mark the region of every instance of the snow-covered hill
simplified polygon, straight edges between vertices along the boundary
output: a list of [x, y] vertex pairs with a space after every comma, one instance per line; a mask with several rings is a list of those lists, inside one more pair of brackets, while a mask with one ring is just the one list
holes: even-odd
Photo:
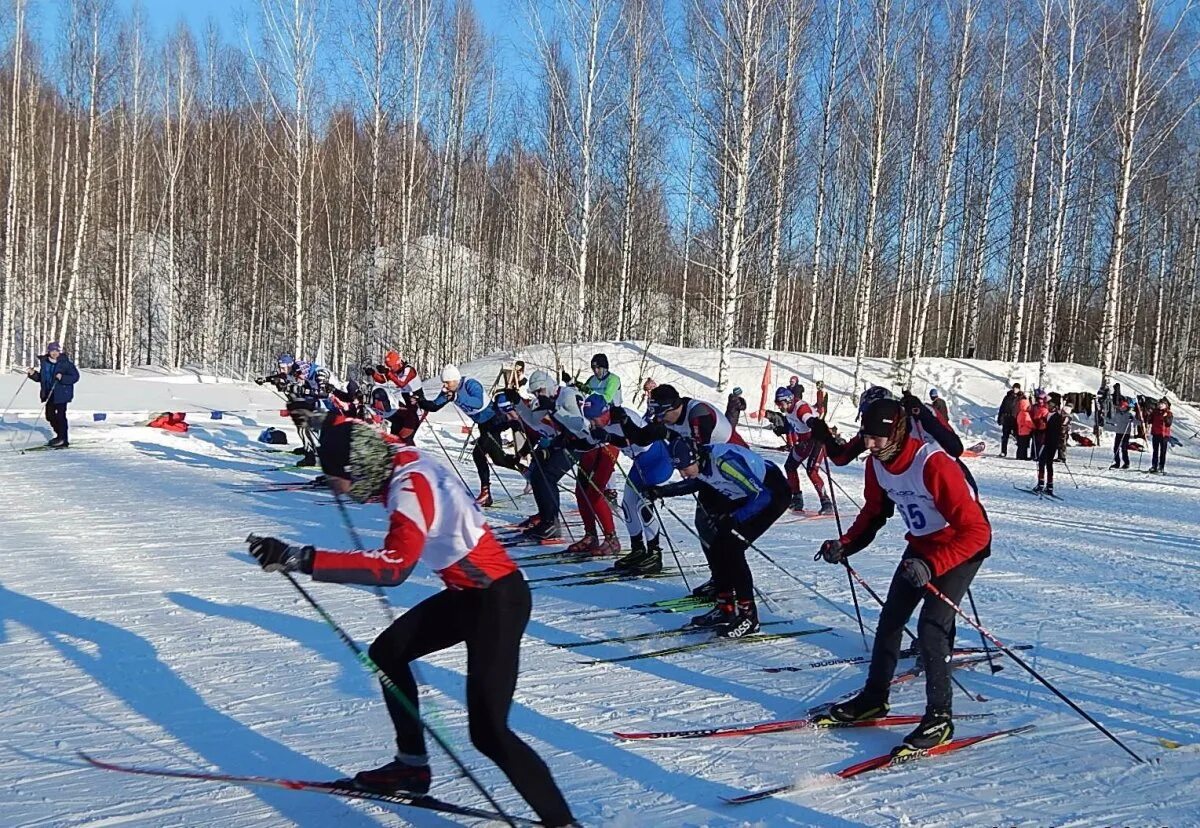
[[[1200, 461], [1191, 456], [1197, 411], [1176, 406], [1186, 450], [1172, 455], [1165, 478], [1108, 470], [1107, 450], [1073, 450], [1056, 483], [1064, 501], [1042, 500], [1013, 488], [1033, 483], [1034, 465], [994, 457], [992, 415], [1010, 376], [1006, 365], [929, 360], [920, 383], [937, 386], [989, 447], [989, 455], [970, 461], [994, 526], [993, 553], [975, 582], [983, 622], [1004, 641], [1032, 645], [1027, 660], [1150, 762], [1139, 766], [1014, 664], [958, 671], [965, 686], [985, 702], [956, 694], [956, 712], [992, 715], [959, 723], [960, 735], [1034, 723], [1031, 733], [852, 781], [835, 780], [828, 772], [888, 749], [903, 731], [808, 731], [734, 739], [622, 744], [609, 735], [613, 729], [670, 728], [800, 717], [807, 707], [860, 686], [861, 665], [767, 674], [763, 669], [863, 653], [845, 574], [811, 559], [819, 542], [837, 532], [832, 521], [785, 518], [760, 543], [794, 578], [752, 555], [756, 581], [771, 601], [767, 619], [834, 631], [785, 641], [725, 644], [690, 653], [598, 667], [578, 661], [667, 646], [656, 641], [561, 650], [554, 644], [676, 627], [686, 615], [635, 616], [619, 608], [684, 593], [681, 578], [580, 587], [538, 582], [511, 722], [547, 760], [584, 825], [592, 826], [1200, 825]], [[85, 767], [74, 754], [159, 766], [324, 779], [386, 760], [393, 746], [377, 686], [282, 578], [260, 572], [243, 551], [248, 530], [329, 546], [351, 543], [327, 494], [262, 490], [264, 482], [303, 479], [283, 455], [253, 441], [262, 426], [283, 424], [274, 395], [253, 385], [85, 372], [78, 389], [71, 450], [18, 455], [15, 449], [46, 436], [33, 388], [24, 387], [0, 429], [0, 561], [0, 824], [7, 826], [442, 826], [456, 823], [429, 813], [307, 794], [117, 775]], [[463, 703], [464, 652], [455, 648], [422, 662], [423, 703], [504, 808], [529, 813], [506, 779], [470, 747]], [[576, 346], [567, 364], [584, 368], [593, 350], [606, 350], [631, 392], [645, 373], [713, 398], [715, 355], [653, 346], [647, 371], [638, 345]], [[374, 596], [363, 590], [316, 583], [312, 592], [358, 641], [368, 642], [386, 623]], [[847, 360], [776, 355], [773, 383], [822, 377], [834, 396], [836, 421], [851, 424]], [[889, 526], [853, 564], [878, 591], [885, 588], [901, 549], [902, 526]], [[472, 485], [471, 461], [458, 463], [462, 432], [451, 408], [421, 438], [441, 457], [435, 435]], [[479, 794], [434, 751], [435, 794], [450, 801], [483, 805]], [[798, 779], [804, 784], [795, 794], [734, 809], [719, 797]], [[437, 577], [422, 567], [389, 597], [399, 611], [436, 591]], [[134, 424], [156, 410], [190, 410], [191, 433], [177, 436]], [[861, 464], [834, 473], [843, 520], [851, 520], [861, 489]], [[756, 405], [764, 355], [740, 353], [733, 376]], [[1099, 376], [1078, 366], [1055, 366], [1053, 389], [1094, 391]], [[668, 516], [668, 529], [686, 568], [703, 563], [688, 530]], [[382, 537], [385, 516], [378, 506], [350, 509], [367, 542]], [[920, 713], [924, 695], [919, 681], [896, 689], [893, 712]], [[533, 507], [521, 496], [490, 511], [493, 523], [513, 521]], [[592, 568], [578, 564], [526, 568], [529, 579]], [[490, 383], [501, 357], [462, 367]], [[1159, 392], [1150, 380], [1120, 377], [1128, 392]], [[20, 376], [0, 377], [0, 404], [14, 395]], [[548, 347], [522, 353], [528, 364], [554, 362]], [[669, 505], [686, 523], [692, 516], [683, 498]], [[872, 382], [888, 379], [888, 365], [872, 363]], [[860, 590], [869, 633], [876, 609]], [[977, 646], [980, 639], [964, 627], [958, 641]], [[522, 481], [504, 473], [514, 494]]]

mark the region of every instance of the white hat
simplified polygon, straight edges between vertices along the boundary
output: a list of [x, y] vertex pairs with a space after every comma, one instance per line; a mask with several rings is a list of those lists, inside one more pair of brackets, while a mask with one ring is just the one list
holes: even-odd
[[535, 394], [544, 391], [550, 391], [558, 386], [551, 374], [543, 370], [537, 370], [529, 377], [528, 386], [530, 392]]
[[462, 376], [457, 366], [453, 364], [447, 364], [443, 369], [441, 375], [441, 380], [444, 382], [452, 382], [461, 381]]

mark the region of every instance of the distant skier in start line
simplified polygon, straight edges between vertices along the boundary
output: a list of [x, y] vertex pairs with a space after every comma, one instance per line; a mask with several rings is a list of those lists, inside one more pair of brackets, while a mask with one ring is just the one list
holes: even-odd
[[925, 585], [932, 584], [957, 605], [990, 551], [991, 531], [987, 516], [958, 464], [941, 448], [910, 435], [909, 417], [899, 401], [884, 398], [873, 401], [862, 414], [861, 432], [869, 453], [864, 482], [865, 506], [843, 537], [825, 541], [818, 556], [835, 565], [870, 545], [887, 520], [898, 511], [907, 527], [907, 547], [893, 577], [877, 628], [865, 689], [850, 700], [830, 706], [827, 717], [840, 723], [880, 718], [888, 713], [889, 690], [899, 656], [903, 629], [919, 602], [926, 598], [918, 620], [917, 642], [926, 670], [927, 711], [903, 744], [914, 751], [949, 742], [953, 736], [950, 656], [955, 635], [955, 612], [947, 603], [929, 595]]
[[466, 696], [471, 743], [499, 766], [546, 826], [574, 825], [570, 809], [543, 760], [509, 728], [508, 717], [517, 680], [520, 643], [531, 613], [530, 591], [525, 578], [493, 534], [463, 484], [446, 469], [408, 446], [394, 454], [378, 433], [365, 424], [330, 417], [322, 431], [319, 456], [330, 487], [362, 504], [377, 495], [385, 495], [390, 524], [382, 549], [339, 551], [292, 545], [276, 538], [255, 538], [249, 551], [266, 571], [301, 571], [320, 581], [387, 586], [401, 585], [423, 554], [447, 587], [417, 604], [390, 625], [370, 646], [369, 656], [400, 690], [404, 703], [384, 689], [384, 699], [397, 735], [396, 759], [376, 769], [359, 772], [352, 781], [370, 792], [427, 794], [431, 780], [411, 661], [465, 641], [467, 653]]

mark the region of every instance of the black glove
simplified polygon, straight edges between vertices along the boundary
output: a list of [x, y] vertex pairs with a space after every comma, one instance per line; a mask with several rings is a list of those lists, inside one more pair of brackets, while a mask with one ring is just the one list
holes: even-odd
[[388, 368], [384, 365], [380, 364], [375, 366], [374, 372], [385, 377], [386, 377], [388, 373]]
[[611, 406], [609, 410], [611, 423], [619, 425], [623, 425], [629, 421], [629, 416], [627, 411], [621, 406]]
[[287, 572], [298, 571], [311, 572], [314, 550], [313, 546], [300, 546], [290, 545], [274, 537], [260, 537], [251, 535], [248, 539], [250, 553], [258, 562], [264, 571], [271, 572], [283, 571]]
[[902, 560], [899, 568], [901, 576], [912, 586], [919, 589], [925, 587], [931, 579], [932, 573], [929, 566], [923, 559], [916, 557], [909, 557]]
[[728, 534], [733, 532], [738, 526], [738, 522], [732, 512], [728, 512], [712, 516], [712, 523], [714, 528], [718, 534]]
[[812, 436], [818, 443], [823, 444], [827, 443], [832, 436], [829, 428], [826, 422], [822, 419], [813, 417], [808, 420], [807, 424], [812, 434]]
[[651, 502], [664, 499], [659, 487], [654, 485], [650, 485], [642, 488], [641, 493], [646, 500]]
[[259, 377], [254, 379], [255, 383], [260, 386], [264, 384], [268, 381], [266, 377]]
[[831, 539], [823, 542], [818, 552], [814, 557], [814, 560], [821, 559], [828, 563], [833, 564], [841, 563], [845, 561], [847, 555], [843, 546], [839, 539]]
[[900, 403], [905, 412], [914, 418], [919, 417], [924, 406], [920, 400], [910, 393], [906, 393], [900, 398]]
[[590, 436], [592, 441], [599, 444], [605, 444], [609, 442], [610, 434], [604, 427], [592, 427], [589, 431]]

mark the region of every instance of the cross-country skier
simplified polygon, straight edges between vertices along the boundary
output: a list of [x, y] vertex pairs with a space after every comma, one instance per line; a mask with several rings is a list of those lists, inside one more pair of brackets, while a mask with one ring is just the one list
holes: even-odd
[[947, 428], [951, 428], [949, 415], [948, 406], [944, 398], [940, 394], [937, 388], [932, 388], [929, 390], [930, 406], [941, 423]]
[[703, 400], [681, 397], [673, 386], [665, 384], [656, 386], [651, 393], [647, 413], [648, 418], [666, 429], [657, 431], [657, 438], [684, 436], [689, 437], [700, 445], [728, 442], [745, 447], [745, 441], [734, 432], [728, 420], [714, 405]]
[[1053, 495], [1054, 464], [1067, 442], [1069, 430], [1069, 405], [1060, 402], [1057, 393], [1047, 396], [1046, 405], [1048, 412], [1039, 456], [1038, 481], [1033, 491]]
[[44, 406], [45, 417], [56, 435], [45, 444], [51, 448], [69, 448], [69, 436], [67, 416], [67, 406], [73, 400], [74, 386], [80, 378], [79, 371], [58, 342], [49, 342], [45, 354], [38, 356], [39, 365], [26, 371], [29, 379], [39, 382], [39, 397]]
[[1048, 394], [1043, 388], [1039, 387], [1034, 391], [1034, 398], [1030, 408], [1030, 415], [1033, 429], [1032, 436], [1032, 449], [1035, 457], [1040, 463], [1041, 449], [1047, 437], [1046, 433], [1050, 411]]
[[319, 581], [386, 586], [401, 585], [423, 555], [447, 588], [417, 604], [389, 626], [370, 646], [369, 655], [405, 698], [403, 704], [385, 688], [384, 699], [396, 733], [397, 754], [393, 760], [377, 768], [356, 773], [353, 781], [368, 792], [426, 794], [432, 779], [423, 732], [419, 719], [419, 697], [409, 663], [463, 641], [467, 651], [466, 700], [472, 744], [496, 763], [545, 824], [564, 827], [573, 823], [572, 813], [544, 762], [507, 724], [517, 678], [520, 644], [531, 612], [530, 592], [523, 576], [492, 533], [467, 492], [453, 474], [412, 447], [402, 447], [394, 456], [382, 437], [369, 426], [331, 416], [322, 430], [320, 461], [332, 489], [361, 503], [383, 495], [390, 518], [382, 549], [339, 551], [292, 545], [275, 538], [255, 538], [249, 551], [266, 571], [304, 572]]
[[428, 412], [437, 412], [452, 401], [479, 429], [479, 435], [472, 450], [472, 457], [480, 482], [480, 491], [474, 502], [483, 508], [494, 505], [490, 490], [491, 475], [488, 461], [502, 467], [516, 469], [515, 461], [503, 450], [502, 432], [514, 428], [513, 423], [499, 414], [494, 404], [485, 398], [483, 386], [478, 380], [471, 378], [464, 379], [456, 365], [447, 363], [441, 374], [443, 389], [433, 401], [416, 398], [417, 405]]
[[1158, 400], [1151, 413], [1150, 418], [1151, 433], [1153, 452], [1150, 473], [1165, 474], [1165, 465], [1173, 420], [1170, 402], [1165, 396]]
[[829, 409], [829, 399], [827, 390], [825, 388], [823, 380], [817, 380], [816, 385], [814, 408], [815, 412], [818, 417], [823, 419], [828, 415]]
[[[602, 428], [596, 434], [594, 425], [589, 426], [583, 435], [575, 436], [568, 432], [565, 436], [565, 443], [578, 452], [579, 459], [576, 474], [575, 496], [584, 528], [584, 535], [565, 550], [572, 555], [605, 557], [617, 555], [621, 549], [620, 541], [616, 534], [613, 513], [609, 502], [604, 493], [614, 471], [620, 448], [611, 444]], [[608, 401], [598, 392], [587, 396], [580, 406], [580, 414], [591, 424], [603, 419], [608, 415]], [[597, 523], [604, 534], [604, 540], [600, 542], [597, 531]]]
[[535, 370], [529, 378], [528, 387], [534, 398], [529, 402], [520, 404], [508, 418], [522, 427], [526, 437], [533, 445], [529, 478], [538, 512], [518, 525], [529, 539], [543, 540], [558, 536], [560, 529], [561, 507], [559, 482], [575, 465], [577, 458], [567, 443], [586, 439], [588, 428], [580, 409], [580, 392], [572, 386], [561, 385], [545, 370]]
[[749, 543], [754, 543], [786, 510], [792, 494], [786, 480], [779, 468], [745, 447], [723, 442], [704, 447], [686, 436], [674, 441], [671, 447], [672, 462], [684, 480], [648, 488], [645, 495], [652, 499], [697, 493], [696, 527], [711, 573], [717, 601], [712, 611], [691, 619], [692, 626], [712, 628], [722, 637], [738, 638], [758, 632], [760, 627], [754, 595], [752, 574], [745, 555]]
[[1110, 416], [1109, 423], [1115, 432], [1113, 448], [1114, 461], [1109, 469], [1129, 469], [1129, 446], [1130, 438], [1136, 423], [1136, 415], [1131, 405], [1129, 398], [1122, 396], [1118, 397], [1114, 395], [1114, 402]]
[[[820, 501], [820, 514], [831, 514], [833, 509], [832, 502], [826, 493], [820, 473], [820, 467], [825, 455], [824, 443], [813, 438], [808, 421], [816, 417], [806, 402], [795, 396], [796, 392], [787, 387], [779, 387], [775, 395], [775, 403], [784, 418], [782, 435], [788, 447], [788, 454], [784, 467], [792, 493], [791, 508], [795, 511], [804, 511], [804, 501], [800, 486], [798, 470], [802, 467], [817, 493]], [[802, 393], [802, 386], [797, 386]]]
[[609, 363], [607, 355], [603, 353], [597, 353], [591, 358], [590, 365], [592, 374], [585, 383], [586, 393], [591, 394], [600, 394], [608, 404], [623, 405], [620, 377], [609, 370]]
[[392, 404], [386, 417], [391, 424], [391, 433], [407, 445], [414, 445], [414, 436], [422, 420], [419, 402], [423, 397], [421, 381], [416, 369], [405, 361], [397, 351], [388, 351], [382, 365], [375, 366], [371, 373], [372, 379], [378, 384], [377, 391], [382, 391]]
[[[864, 482], [865, 503], [857, 519], [841, 538], [824, 541], [819, 556], [833, 565], [869, 546], [890, 517], [899, 512], [907, 528], [907, 547], [893, 577], [878, 625], [865, 689], [850, 700], [830, 706], [827, 716], [839, 722], [865, 721], [887, 714], [890, 683], [899, 657], [902, 630], [931, 583], [957, 605], [990, 550], [991, 530], [984, 510], [958, 465], [940, 448], [910, 435], [908, 416], [898, 401], [884, 398], [870, 403], [860, 424], [869, 451]], [[955, 612], [947, 603], [930, 597], [924, 604], [918, 622], [918, 646], [926, 671], [926, 710], [922, 720], [904, 741], [912, 749], [928, 748], [951, 740], [953, 732], [949, 659], [955, 632]]]
[[672, 475], [673, 469], [667, 444], [661, 440], [652, 441], [649, 445], [638, 445], [631, 436], [642, 432], [646, 425], [640, 414], [624, 406], [609, 406], [603, 410], [585, 401], [585, 414], [589, 419], [593, 439], [605, 441], [632, 459], [632, 468], [627, 478], [621, 500], [621, 508], [630, 540], [630, 553], [615, 562], [614, 568], [642, 574], [656, 574], [662, 570], [660, 539], [661, 523], [657, 512], [642, 493], [647, 487], [664, 484]]

